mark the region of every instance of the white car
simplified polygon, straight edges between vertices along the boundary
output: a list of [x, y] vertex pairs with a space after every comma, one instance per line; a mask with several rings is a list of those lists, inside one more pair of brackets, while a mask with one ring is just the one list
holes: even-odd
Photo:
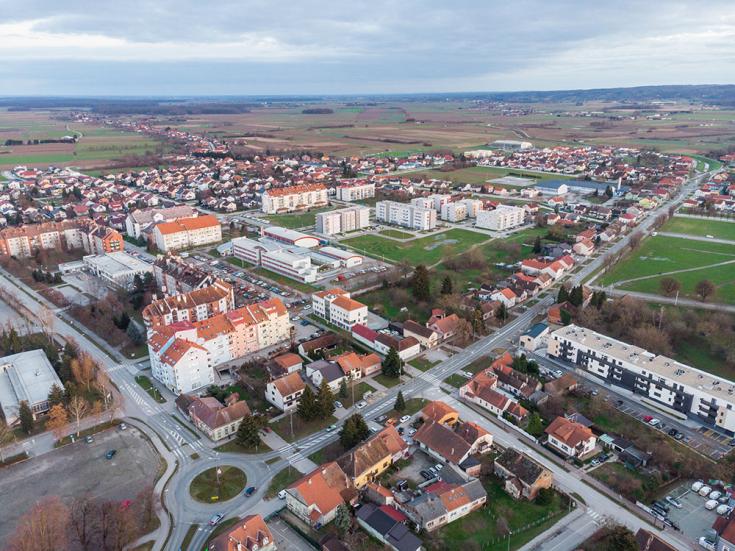
[[286, 494], [285, 490], [282, 490], [278, 492], [278, 498], [282, 500], [285, 499], [286, 499]]
[[682, 508], [682, 505], [680, 501], [675, 498], [671, 496], [666, 496], [665, 498], [667, 502], [677, 508]]
[[708, 550], [709, 551], [715, 551], [715, 545], [704, 537], [700, 537], [698, 542], [700, 546]]
[[412, 418], [408, 415], [405, 415], [400, 418], [400, 423], [404, 423], [410, 420]]
[[705, 484], [701, 481], [697, 481], [692, 484], [691, 489], [694, 492], [699, 492], [699, 491], [702, 487]]
[[718, 506], [716, 510], [717, 514], [722, 515], [727, 515], [731, 512], [731, 507], [727, 505], [723, 504], [722, 504]]
[[709, 499], [714, 500], [718, 500], [720, 496], [721, 498], [722, 493], [720, 491], [716, 490], [709, 494]]
[[356, 404], [356, 408], [359, 409], [364, 409], [362, 408], [366, 407], [367, 403], [363, 400], [364, 401], [361, 401]]
[[716, 500], [708, 500], [705, 504], [705, 509], [710, 510], [712, 510], [716, 508], [719, 504]]
[[700, 488], [699, 492], [698, 492], [700, 496], [704, 497], [709, 495], [709, 494], [712, 490], [712, 488], [706, 485]]

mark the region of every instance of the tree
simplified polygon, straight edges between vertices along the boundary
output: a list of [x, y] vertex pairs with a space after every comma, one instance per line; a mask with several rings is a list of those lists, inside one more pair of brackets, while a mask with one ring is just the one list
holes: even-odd
[[34, 426], [34, 420], [32, 411], [27, 401], [24, 400], [19, 403], [19, 417], [22, 430], [27, 434], [31, 434], [33, 430]]
[[606, 188], [605, 192], [605, 196], [609, 199], [613, 197], [614, 191], [612, 187], [613, 186], [608, 185]]
[[340, 433], [340, 441], [345, 449], [351, 449], [360, 442], [364, 440], [369, 436], [370, 432], [369, 428], [363, 417], [359, 414], [354, 414], [346, 420]]
[[128, 337], [132, 343], [138, 345], [144, 343], [144, 337], [138, 327], [136, 323], [131, 321], [127, 326], [126, 333]]
[[558, 293], [557, 299], [557, 303], [560, 304], [565, 302], [569, 300], [569, 293], [567, 288], [565, 285], [561, 285], [561, 286]]
[[634, 535], [626, 526], [617, 525], [610, 528], [607, 541], [606, 551], [637, 551], [639, 548]]
[[382, 363], [382, 372], [386, 377], [396, 378], [400, 377], [401, 367], [401, 361], [396, 350], [393, 348], [391, 348], [388, 354]]
[[349, 528], [351, 527], [352, 521], [349, 509], [345, 504], [340, 504], [336, 511], [335, 521], [335, 525], [342, 534], [346, 533]]
[[581, 284], [574, 287], [569, 295], [569, 302], [573, 305], [578, 307], [582, 306], [584, 299], [583, 288]]
[[73, 536], [83, 550], [86, 551], [93, 548], [93, 538], [95, 534], [96, 522], [98, 511], [97, 505], [92, 497], [88, 495], [84, 495], [73, 500], [71, 508], [70, 521]]
[[81, 356], [72, 360], [70, 364], [71, 372], [75, 382], [86, 387], [87, 391], [90, 391], [90, 386], [94, 379], [97, 366], [89, 354], [82, 354]]
[[704, 302], [714, 295], [716, 291], [716, 287], [711, 281], [707, 280], [702, 280], [697, 283], [695, 287], [695, 292], [702, 302]]
[[447, 275], [444, 279], [442, 283], [441, 292], [441, 294], [446, 295], [452, 294], [453, 290], [453, 284], [451, 278]]
[[68, 408], [69, 412], [74, 419], [76, 427], [76, 436], [79, 437], [81, 429], [80, 426], [81, 420], [87, 412], [89, 408], [88, 402], [82, 397], [78, 395], [74, 395], [70, 400]]
[[343, 379], [340, 384], [339, 392], [339, 396], [345, 400], [348, 396], [348, 389], [346, 381], [346, 379]]
[[305, 389], [302, 395], [297, 408], [297, 413], [303, 420], [308, 421], [315, 419], [319, 414], [317, 401], [313, 391], [309, 385], [306, 385]]
[[538, 254], [541, 253], [542, 247], [541, 240], [540, 236], [536, 236], [535, 241], [534, 239], [533, 249], [532, 249], [534, 254]]
[[56, 404], [50, 408], [48, 419], [46, 423], [46, 429], [51, 430], [54, 434], [57, 440], [60, 440], [63, 436], [64, 429], [68, 424], [68, 416], [63, 404]]
[[569, 325], [570, 322], [571, 324], [572, 319], [571, 314], [566, 310], [561, 308], [560, 313], [560, 320], [564, 326]]
[[542, 506], [547, 506], [551, 504], [553, 500], [554, 496], [554, 490], [551, 488], [541, 488], [538, 493], [535, 500], [535, 504]]
[[500, 306], [498, 307], [496, 312], [495, 317], [502, 322], [506, 321], [508, 317], [508, 309], [505, 303], [501, 302]]
[[64, 389], [57, 384], [54, 383], [50, 389], [48, 397], [49, 405], [52, 406], [59, 404], [62, 405], [66, 403], [66, 395]]
[[632, 251], [638, 248], [643, 238], [643, 235], [639, 232], [632, 234], [629, 239], [629, 247]]
[[334, 403], [335, 399], [334, 395], [326, 379], [322, 379], [316, 398], [317, 409], [320, 417], [329, 417], [334, 413], [335, 409]]
[[261, 428], [260, 423], [256, 417], [252, 415], [246, 415], [238, 428], [236, 436], [238, 443], [244, 447], [249, 449], [256, 448], [262, 443], [260, 433]]
[[681, 288], [681, 285], [679, 281], [671, 277], [663, 277], [660, 281], [660, 289], [664, 295], [669, 297], [673, 296], [679, 292]]
[[402, 393], [402, 391], [399, 391], [394, 405], [394, 409], [399, 412], [403, 412], [405, 410], [406, 406], [404, 397]]
[[429, 273], [427, 269], [423, 264], [416, 267], [414, 272], [411, 284], [413, 294], [416, 299], [420, 301], [429, 301], [431, 297]]
[[53, 551], [69, 548], [68, 534], [69, 530], [69, 511], [58, 496], [44, 498], [33, 505], [29, 511], [20, 518], [15, 531], [10, 540], [9, 550], [17, 551]]
[[5, 459], [3, 450], [4, 446], [14, 440], [15, 436], [13, 430], [2, 420], [0, 420], [0, 463], [4, 462]]
[[541, 418], [537, 412], [533, 412], [529, 415], [528, 422], [526, 427], [526, 431], [530, 434], [537, 437], [542, 435], [544, 431], [543, 423]]

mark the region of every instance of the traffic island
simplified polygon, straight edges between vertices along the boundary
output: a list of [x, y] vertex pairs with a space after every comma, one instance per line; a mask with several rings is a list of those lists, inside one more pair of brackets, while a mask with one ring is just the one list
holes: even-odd
[[226, 501], [233, 498], [245, 489], [247, 479], [245, 473], [241, 470], [232, 466], [222, 466], [208, 469], [200, 473], [192, 480], [189, 490], [193, 499], [202, 503], [214, 503]]

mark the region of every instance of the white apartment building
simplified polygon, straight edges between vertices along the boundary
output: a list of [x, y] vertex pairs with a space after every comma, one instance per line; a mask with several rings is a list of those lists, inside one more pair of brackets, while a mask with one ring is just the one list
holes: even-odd
[[222, 238], [220, 222], [215, 216], [208, 215], [179, 219], [175, 221], [156, 224], [153, 233], [157, 248], [163, 252], [173, 251], [220, 242]]
[[305, 283], [312, 283], [316, 281], [318, 273], [317, 267], [313, 266], [310, 257], [305, 254], [299, 254], [280, 244], [264, 240], [259, 242], [245, 237], [232, 239], [233, 253], [234, 257], [247, 262], [267, 269]]
[[326, 235], [332, 235], [341, 233], [345, 233], [365, 228], [370, 225], [370, 207], [356, 206], [343, 209], [320, 213], [316, 214], [316, 232]]
[[499, 205], [496, 209], [479, 211], [476, 220], [476, 227], [498, 231], [502, 231], [514, 228], [520, 226], [524, 223], [525, 215], [524, 209], [509, 205]]
[[208, 350], [195, 342], [197, 330], [193, 326], [185, 331], [179, 331], [176, 338], [171, 338], [156, 352], [155, 344], [149, 341], [149, 351], [154, 351], [149, 355], [152, 373], [153, 377], [159, 381], [176, 394], [188, 393], [210, 385], [214, 383], [214, 371]]
[[296, 408], [305, 389], [305, 384], [299, 372], [294, 372], [267, 383], [265, 393], [266, 400], [282, 411], [288, 411]]
[[466, 206], [467, 212], [467, 216], [470, 218], [476, 218], [479, 212], [483, 210], [483, 201], [476, 199], [467, 198], [460, 201]]
[[452, 196], [448, 194], [432, 194], [427, 198], [433, 202], [432, 208], [436, 211], [441, 213], [443, 206], [448, 204], [452, 201]]
[[141, 209], [136, 210], [129, 213], [126, 219], [126, 233], [131, 237], [136, 239], [140, 238], [143, 232], [155, 224], [174, 221], [183, 218], [190, 218], [197, 215], [197, 211], [191, 207], [186, 205], [181, 205], [168, 208], [160, 209], [155, 208]]
[[350, 185], [341, 185], [336, 187], [336, 198], [343, 201], [357, 201], [375, 197], [375, 183], [371, 182], [366, 182], [364, 183], [358, 183]]
[[312, 294], [312, 300], [313, 312], [320, 317], [341, 328], [350, 331], [355, 324], [367, 325], [368, 315], [368, 310], [367, 306], [350, 298], [350, 293], [342, 289], [334, 288], [333, 289], [322, 291]]
[[579, 326], [569, 325], [551, 333], [547, 351], [550, 357], [570, 362], [578, 368], [602, 379], [607, 383], [622, 387], [654, 403], [660, 408], [670, 411], [675, 416], [692, 418], [704, 424], [718, 428], [731, 435], [735, 434], [735, 383], [681, 363], [667, 357], [654, 354], [634, 345], [628, 344]]
[[326, 187], [321, 184], [306, 184], [280, 188], [273, 188], [265, 191], [262, 196], [262, 211], [267, 214], [273, 214], [285, 212], [289, 212], [323, 206], [328, 204], [328, 193]]
[[445, 221], [454, 222], [460, 222], [468, 218], [467, 208], [465, 204], [461, 202], [452, 202], [444, 204], [441, 208], [441, 219]]
[[417, 230], [431, 230], [436, 228], [437, 220], [437, 212], [432, 208], [425, 208], [411, 204], [400, 203], [392, 201], [381, 201], [376, 204], [376, 219], [380, 222], [392, 224]]

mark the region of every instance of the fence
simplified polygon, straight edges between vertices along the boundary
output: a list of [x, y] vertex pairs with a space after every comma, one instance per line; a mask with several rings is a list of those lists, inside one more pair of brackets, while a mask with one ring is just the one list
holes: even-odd
[[[565, 510], [560, 510], [535, 520], [515, 530], [510, 530], [507, 536], [494, 538], [488, 541], [483, 543], [481, 549], [484, 551], [490, 551], [494, 546], [506, 542], [509, 549], [511, 541], [514, 537], [519, 536], [528, 531], [557, 517], [565, 515], [569, 511]], [[489, 517], [494, 520], [498, 518], [496, 515], [491, 515], [490, 513]]]

